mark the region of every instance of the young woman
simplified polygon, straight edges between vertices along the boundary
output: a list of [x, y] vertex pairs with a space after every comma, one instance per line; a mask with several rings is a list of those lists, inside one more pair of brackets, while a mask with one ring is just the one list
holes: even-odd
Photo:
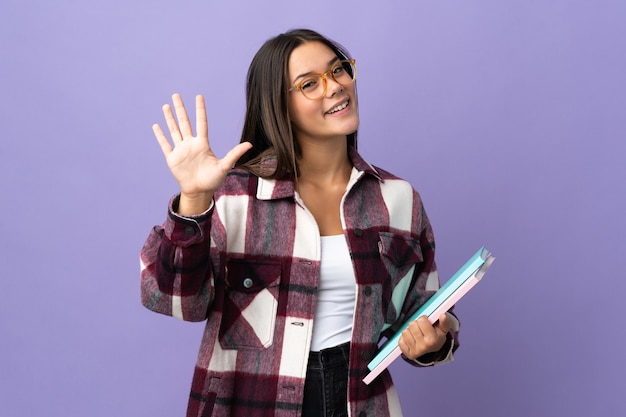
[[[171, 171], [180, 187], [180, 193], [171, 200], [165, 224], [152, 230], [142, 250], [141, 290], [143, 304], [149, 309], [185, 320], [207, 322], [192, 383], [187, 416], [337, 416], [380, 417], [401, 415], [399, 402], [389, 373], [385, 371], [367, 386], [362, 380], [382, 338], [391, 335], [440, 286], [435, 265], [433, 233], [418, 193], [406, 182], [366, 162], [357, 152], [358, 105], [355, 86], [356, 64], [341, 46], [312, 31], [294, 30], [266, 41], [254, 58], [248, 72], [246, 117], [240, 143], [219, 160], [209, 146], [204, 98], [197, 96], [195, 136], [180, 95], [173, 95], [174, 110], [167, 104], [163, 110], [171, 142], [157, 124], [152, 127]], [[448, 312], [434, 326], [422, 317], [405, 330], [399, 342], [405, 361], [419, 367], [450, 361], [457, 344], [458, 320]]]

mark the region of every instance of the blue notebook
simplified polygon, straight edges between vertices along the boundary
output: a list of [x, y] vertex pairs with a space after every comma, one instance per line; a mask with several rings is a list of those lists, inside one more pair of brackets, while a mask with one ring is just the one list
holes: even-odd
[[[432, 296], [413, 314], [391, 338], [386, 342], [378, 353], [368, 364], [368, 368], [371, 372], [397, 348], [402, 331], [406, 329], [411, 321], [415, 320], [421, 316], [425, 316], [429, 317], [467, 281], [472, 276], [476, 279], [476, 274], [479, 269], [485, 265], [484, 271], [481, 271], [480, 278], [494, 259], [488, 250], [482, 247]], [[488, 265], [484, 264], [489, 260]]]

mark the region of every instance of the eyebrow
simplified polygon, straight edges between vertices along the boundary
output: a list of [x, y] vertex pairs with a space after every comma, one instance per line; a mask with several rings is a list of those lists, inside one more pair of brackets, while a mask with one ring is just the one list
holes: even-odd
[[[317, 74], [315, 72], [311, 71], [309, 71], [309, 72], [301, 74], [296, 77], [295, 78], [293, 82], [295, 82], [299, 79], [306, 76], [313, 74]], [[328, 60], [327, 67], [329, 67], [336, 62], [340, 60], [341, 59], [337, 56], [334, 57], [334, 58], [329, 61]]]

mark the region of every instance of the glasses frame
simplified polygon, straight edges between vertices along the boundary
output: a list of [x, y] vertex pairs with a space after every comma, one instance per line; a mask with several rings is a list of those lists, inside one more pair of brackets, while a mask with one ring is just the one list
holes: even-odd
[[[311, 98], [303, 91], [302, 87], [303, 83], [307, 81], [308, 78], [303, 79], [295, 85], [289, 88], [288, 91], [289, 93], [295, 90], [299, 90], [303, 95], [307, 99], [315, 101], [320, 100], [326, 95], [327, 91], [327, 84], [328, 86], [327, 78], [330, 77], [334, 81], [340, 85], [345, 87], [352, 84], [356, 81], [356, 59], [350, 59], [348, 60], [341, 60], [334, 64], [330, 69], [323, 73], [312, 73], [308, 75], [313, 76], [319, 76], [322, 81], [323, 90], [321, 95], [317, 98]], [[352, 79], [350, 83], [342, 83], [335, 79], [333, 72], [338, 66], [343, 66], [346, 62], [351, 66], [353, 70]]]

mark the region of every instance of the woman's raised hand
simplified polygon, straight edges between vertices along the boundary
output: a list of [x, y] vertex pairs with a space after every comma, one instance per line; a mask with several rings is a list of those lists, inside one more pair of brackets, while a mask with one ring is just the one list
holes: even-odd
[[173, 145], [170, 142], [158, 124], [153, 124], [153, 131], [165, 157], [169, 168], [180, 187], [181, 191], [178, 213], [184, 215], [190, 215], [202, 213], [209, 207], [215, 190], [221, 185], [227, 173], [237, 161], [252, 146], [249, 142], [239, 144], [234, 147], [220, 160], [211, 149], [208, 137], [208, 131], [205, 102], [201, 95], [196, 96], [196, 136], [194, 136], [189, 118], [179, 93], [172, 96], [176, 119], [169, 104], [163, 105], [163, 112]]

